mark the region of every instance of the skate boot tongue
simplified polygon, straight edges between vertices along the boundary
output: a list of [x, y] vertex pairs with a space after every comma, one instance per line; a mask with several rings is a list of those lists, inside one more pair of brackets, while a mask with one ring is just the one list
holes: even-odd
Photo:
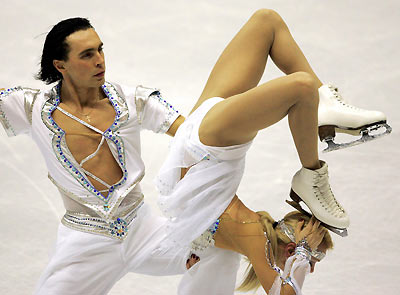
[[337, 100], [341, 100], [342, 101], [344, 100], [342, 96], [341, 96], [339, 92], [338, 87], [337, 87], [332, 84], [328, 83], [327, 86], [333, 95]]
[[[319, 195], [321, 199], [324, 199], [328, 213], [329, 213], [339, 218], [345, 217], [346, 215], [344, 208], [340, 205], [334, 196], [328, 181], [329, 177], [327, 168], [322, 171], [318, 171], [315, 178], [315, 183], [314, 190], [315, 188], [315, 193]], [[327, 167], [327, 165], [324, 166]]]
[[325, 86], [327, 86], [330, 92], [331, 96], [344, 106], [348, 108], [350, 108], [354, 110], [363, 111], [363, 110], [348, 103], [346, 101], [339, 92], [339, 91], [338, 87], [337, 87], [332, 84], [328, 84]]

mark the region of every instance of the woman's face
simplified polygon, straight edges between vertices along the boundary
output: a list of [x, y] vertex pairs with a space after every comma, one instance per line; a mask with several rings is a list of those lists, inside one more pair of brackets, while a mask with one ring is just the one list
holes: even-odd
[[[315, 269], [316, 263], [320, 262], [320, 260], [314, 257], [312, 257], [310, 262], [310, 266], [311, 266], [310, 272], [313, 273]], [[319, 252], [326, 253], [327, 248], [325, 244], [320, 244], [322, 245], [319, 245], [317, 249]]]

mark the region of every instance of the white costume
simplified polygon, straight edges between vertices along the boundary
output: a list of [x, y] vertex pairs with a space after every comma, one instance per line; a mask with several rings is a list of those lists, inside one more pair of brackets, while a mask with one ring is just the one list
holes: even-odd
[[[244, 171], [245, 155], [252, 142], [240, 145], [225, 147], [213, 147], [202, 144], [199, 139], [198, 132], [199, 126], [206, 113], [217, 103], [224, 99], [215, 97], [207, 100], [187, 118], [185, 122], [179, 127], [171, 144], [170, 152], [156, 180], [156, 184], [160, 192], [159, 203], [161, 210], [169, 219], [167, 229], [170, 242], [179, 247], [189, 247], [191, 242], [197, 238], [216, 221], [228, 206], [235, 195]], [[191, 167], [181, 181], [181, 168], [187, 168]]]
[[[90, 181], [87, 175], [101, 182], [103, 181], [81, 167], [84, 160], [79, 163], [75, 160], [67, 145], [64, 132], [52, 118], [52, 113], [60, 103], [60, 84], [47, 91], [18, 87], [0, 91], [0, 120], [9, 136], [27, 134], [35, 141], [43, 155], [47, 165], [50, 179], [58, 188], [62, 196], [67, 213], [63, 217], [59, 230], [55, 252], [41, 278], [35, 294], [106, 294], [119, 278], [129, 271], [153, 275], [171, 275], [185, 272], [188, 252], [172, 249], [160, 251], [159, 248], [165, 238], [165, 219], [151, 214], [150, 209], [144, 202], [139, 183], [144, 175], [144, 164], [140, 155], [140, 131], [145, 128], [158, 133], [165, 133], [180, 114], [169, 103], [164, 100], [156, 89], [142, 87], [130, 88], [106, 82], [102, 87], [116, 113], [115, 120], [111, 127], [104, 131], [94, 130], [102, 134], [101, 144], [106, 143], [124, 174], [116, 184], [103, 184], [108, 188], [105, 193], [97, 191]], [[228, 251], [213, 251], [201, 258], [201, 262], [185, 274], [178, 291], [179, 294], [212, 294], [233, 294], [236, 271], [239, 265], [238, 256]], [[209, 280], [207, 267], [214, 268], [218, 265], [221, 273], [227, 273], [223, 286], [214, 280]], [[223, 261], [229, 261], [225, 269]], [[86, 158], [94, 157], [95, 153]]]
[[[224, 99], [216, 97], [207, 100], [187, 118], [177, 131], [170, 147], [170, 152], [155, 182], [160, 192], [159, 201], [160, 208], [169, 219], [167, 223], [167, 238], [162, 247], [166, 251], [172, 247], [179, 249], [188, 249], [204, 251], [213, 247], [214, 241], [213, 237], [218, 228], [220, 222], [219, 218], [228, 206], [235, 195], [244, 171], [246, 153], [252, 142], [239, 145], [224, 147], [205, 146], [199, 139], [199, 127], [204, 117], [213, 106]], [[278, 274], [268, 294], [280, 294], [281, 284], [290, 284], [297, 294], [301, 295], [301, 289], [305, 276], [310, 271], [309, 258], [300, 251], [289, 258], [283, 271], [274, 265], [270, 265]], [[181, 168], [189, 168], [183, 178], [181, 180]], [[266, 253], [268, 261], [272, 261], [269, 256], [270, 247], [266, 245]]]

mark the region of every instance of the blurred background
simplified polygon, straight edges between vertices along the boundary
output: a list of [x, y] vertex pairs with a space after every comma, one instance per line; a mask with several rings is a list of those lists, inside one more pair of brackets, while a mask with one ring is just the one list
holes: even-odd
[[[27, 86], [34, 88], [49, 88], [32, 77], [37, 70], [45, 35], [59, 20], [77, 16], [88, 17], [103, 40], [107, 66], [107, 80], [133, 86], [138, 84], [160, 88], [164, 96], [186, 115], [200, 94], [211, 69], [223, 49], [254, 11], [261, 8], [271, 8], [279, 12], [322, 81], [334, 83], [348, 102], [362, 108], [384, 111], [393, 130], [392, 134], [379, 140], [344, 150], [320, 155], [329, 165], [332, 190], [351, 216], [349, 236], [345, 238], [334, 236], [335, 248], [306, 280], [303, 290], [308, 295], [325, 294], [397, 294], [399, 289], [397, 279], [400, 274], [400, 259], [397, 251], [400, 240], [398, 213], [400, 208], [399, 193], [400, 137], [399, 98], [400, 62], [398, 51], [400, 44], [400, 2], [396, 0], [373, 1], [369, 0], [337, 1], [310, 0], [194, 1], [175, 0], [97, 1], [45, 1], [1, 0], [0, 87]], [[52, 250], [59, 222], [64, 212], [61, 200], [56, 189], [47, 178], [47, 170], [39, 150], [27, 136], [8, 138], [0, 127], [0, 288], [2, 294], [31, 294]], [[286, 118], [272, 127], [260, 132], [248, 154], [246, 170], [238, 194], [252, 210], [268, 210], [276, 220], [292, 209], [283, 202], [288, 196], [292, 175], [301, 167], [289, 131]], [[147, 201], [158, 211], [156, 203], [157, 195], [153, 180], [168, 151], [169, 137], [143, 132], [142, 152], [147, 171], [142, 186]], [[175, 294], [180, 277], [157, 277], [129, 274], [115, 285], [110, 294], [153, 294], [164, 295]], [[283, 75], [269, 60], [262, 82]]]

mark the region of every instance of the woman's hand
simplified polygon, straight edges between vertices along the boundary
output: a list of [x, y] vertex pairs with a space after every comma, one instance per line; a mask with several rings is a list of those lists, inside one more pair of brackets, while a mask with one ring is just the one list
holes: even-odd
[[302, 239], [306, 238], [308, 244], [312, 250], [315, 250], [319, 246], [323, 239], [325, 233], [325, 229], [320, 225], [320, 221], [318, 220], [313, 216], [310, 220], [308, 224], [303, 228], [304, 224], [304, 220], [297, 223], [296, 230], [295, 229], [296, 244], [298, 244]]

